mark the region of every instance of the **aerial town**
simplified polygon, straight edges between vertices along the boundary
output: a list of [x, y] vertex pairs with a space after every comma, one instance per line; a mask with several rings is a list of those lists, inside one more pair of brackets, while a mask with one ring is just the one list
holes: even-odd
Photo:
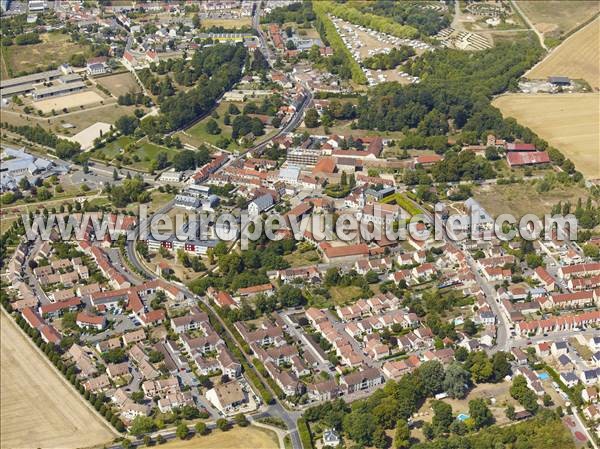
[[355, 0], [10, 1], [1, 1], [0, 162], [1, 448], [108, 448], [305, 449], [600, 448], [600, 3], [587, 1]]

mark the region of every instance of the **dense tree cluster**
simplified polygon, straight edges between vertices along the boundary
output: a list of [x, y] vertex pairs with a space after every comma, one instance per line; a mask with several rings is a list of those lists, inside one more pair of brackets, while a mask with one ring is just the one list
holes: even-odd
[[142, 177], [137, 175], [136, 177], [129, 179], [125, 179], [121, 185], [107, 185], [105, 190], [114, 206], [119, 207], [124, 207], [132, 203], [139, 202], [141, 203], [149, 201], [150, 197], [150, 193], [147, 189]]
[[492, 129], [498, 137], [513, 139], [517, 137], [530, 141], [535, 137], [533, 133], [520, 126], [513, 120], [504, 120], [499, 111], [490, 105], [490, 99], [494, 95], [516, 86], [517, 79], [532, 65], [537, 61], [541, 53], [539, 46], [527, 41], [513, 44], [500, 44], [492, 49], [476, 53], [469, 53], [448, 49], [443, 49], [427, 53], [407, 63], [407, 72], [422, 78], [422, 83], [406, 86], [395, 83], [384, 83], [373, 88], [368, 96], [359, 98], [357, 127], [384, 130], [404, 130], [417, 127], [419, 135], [426, 136], [444, 134], [449, 130], [449, 119], [455, 128], [473, 132], [475, 138], [483, 136]]
[[3, 121], [1, 127], [24, 137], [28, 140], [35, 143], [49, 147], [54, 149], [57, 157], [67, 159], [76, 155], [80, 149], [80, 144], [66, 139], [60, 138], [55, 134], [42, 128], [39, 124], [34, 127], [27, 125], [16, 126]]
[[247, 115], [239, 115], [233, 120], [232, 127], [232, 133], [231, 135], [233, 139], [246, 136], [247, 134], [252, 133], [255, 137], [260, 136], [264, 134], [264, 125], [260, 119], [256, 117], [252, 117]]
[[496, 426], [488, 427], [478, 432], [462, 436], [458, 435], [438, 438], [432, 441], [424, 442], [412, 446], [413, 449], [492, 449], [514, 447], [536, 449], [575, 448], [571, 434], [556, 414], [551, 411], [547, 410], [542, 412], [534, 419], [509, 426]]
[[315, 15], [312, 8], [312, 2], [296, 2], [298, 3], [293, 3], [286, 6], [274, 8], [271, 12], [261, 17], [261, 23], [277, 23], [281, 25], [287, 23], [307, 24], [315, 20]]
[[367, 3], [359, 9], [365, 12], [369, 12], [376, 15], [384, 17], [388, 17], [400, 24], [411, 26], [417, 29], [422, 33], [428, 35], [435, 35], [441, 30], [450, 26], [451, 19], [449, 14], [441, 14], [431, 9], [425, 7], [417, 2], [400, 2], [392, 0], [379, 0]]
[[395, 68], [404, 62], [409, 58], [415, 55], [415, 51], [410, 47], [406, 46], [394, 47], [389, 53], [380, 53], [363, 60], [362, 64], [366, 67], [373, 70], [386, 70]]
[[431, 170], [434, 180], [438, 182], [454, 182], [462, 180], [476, 180], [493, 178], [495, 175], [495, 171], [491, 163], [483, 157], [475, 155], [473, 152], [463, 151], [457, 153], [453, 151], [446, 152], [444, 159], [433, 166]]
[[183, 127], [213, 108], [217, 99], [239, 81], [248, 55], [244, 45], [217, 44], [213, 46], [197, 50], [186, 70], [191, 73], [192, 79], [195, 83], [195, 87], [163, 99], [161, 106], [161, 114], [157, 117], [148, 117], [142, 121], [141, 126], [144, 132], [150, 136], [166, 132]]
[[[269, 241], [264, 235], [257, 242], [250, 242], [249, 248], [241, 253], [229, 252], [225, 242], [220, 242], [209, 253], [209, 261], [215, 261], [219, 268], [219, 275], [209, 275], [191, 283], [190, 288], [198, 294], [203, 294], [209, 286], [234, 292], [241, 288], [268, 283], [267, 271], [288, 268], [289, 264], [282, 256], [291, 253], [295, 248], [296, 242], [290, 238], [278, 241]], [[289, 293], [297, 298], [295, 291], [290, 292], [284, 289], [284, 293]], [[287, 298], [279, 298], [286, 302]]]

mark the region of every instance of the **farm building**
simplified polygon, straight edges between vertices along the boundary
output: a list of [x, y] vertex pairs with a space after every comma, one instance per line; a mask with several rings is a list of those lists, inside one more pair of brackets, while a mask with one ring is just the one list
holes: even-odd
[[510, 167], [522, 166], [529, 165], [535, 165], [546, 164], [550, 163], [550, 159], [548, 153], [544, 151], [542, 152], [515, 151], [507, 153], [507, 162]]
[[563, 76], [549, 76], [547, 80], [550, 83], [557, 86], [567, 86], [571, 84], [571, 81], [569, 77]]

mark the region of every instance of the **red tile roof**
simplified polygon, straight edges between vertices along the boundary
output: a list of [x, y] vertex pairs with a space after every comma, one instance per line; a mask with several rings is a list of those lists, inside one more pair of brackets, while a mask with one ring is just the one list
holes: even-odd
[[507, 153], [507, 161], [510, 166], [530, 165], [550, 163], [550, 159], [548, 153], [544, 151], [542, 152], [532, 152], [524, 151], [522, 152], [516, 151]]

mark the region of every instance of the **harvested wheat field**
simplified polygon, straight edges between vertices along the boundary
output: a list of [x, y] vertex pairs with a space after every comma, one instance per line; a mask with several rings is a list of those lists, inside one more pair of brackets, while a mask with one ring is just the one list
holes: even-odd
[[60, 379], [57, 373], [28, 342], [15, 323], [3, 313], [0, 313], [0, 392], [1, 399], [0, 430], [0, 447], [4, 449], [37, 448], [72, 448], [87, 447], [110, 442], [115, 436], [105, 423], [88, 409], [82, 397]]
[[521, 124], [530, 128], [551, 145], [557, 148], [573, 161], [577, 168], [588, 178], [600, 178], [600, 129], [598, 125], [600, 121], [600, 94], [592, 93], [588, 94], [509, 94], [498, 97], [493, 101], [493, 105], [499, 108], [505, 117], [513, 117]]
[[600, 11], [600, 3], [595, 0], [518, 0], [517, 3], [538, 30], [543, 33], [558, 33], [558, 35], [562, 35], [585, 22]]
[[548, 56], [526, 73], [525, 77], [532, 79], [543, 79], [552, 75], [567, 76], [573, 79], [583, 79], [588, 82], [593, 89], [598, 90], [600, 86], [600, 18], [598, 18], [568, 38], [560, 45], [550, 52]]
[[214, 430], [208, 435], [194, 437], [187, 440], [175, 440], [159, 447], [166, 449], [267, 449], [279, 449], [277, 437], [274, 432], [254, 426], [243, 428], [237, 427], [225, 432]]

